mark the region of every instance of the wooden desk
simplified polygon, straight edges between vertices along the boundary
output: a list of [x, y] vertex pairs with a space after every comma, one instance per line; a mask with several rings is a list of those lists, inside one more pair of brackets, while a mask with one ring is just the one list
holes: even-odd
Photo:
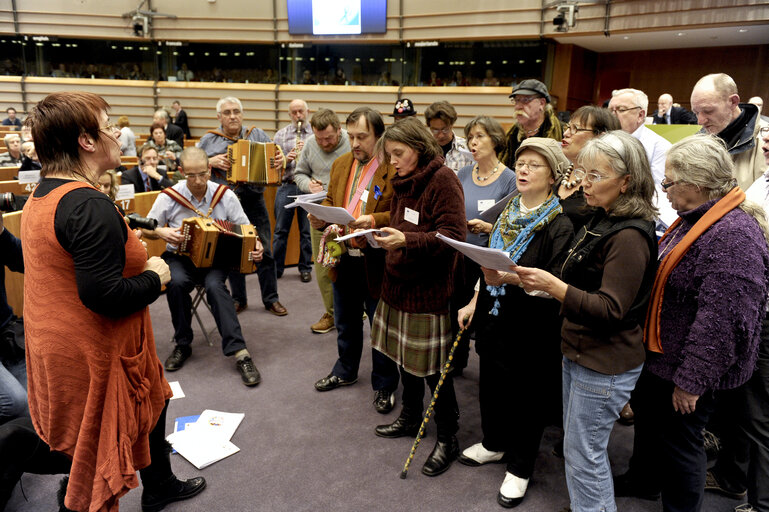
[[19, 171], [19, 167], [15, 166], [11, 166], [7, 167], [0, 167], [0, 181], [8, 181], [16, 179]]
[[23, 185], [18, 182], [18, 180], [7, 180], [5, 181], [0, 181], [0, 193], [11, 192], [17, 195], [28, 195], [32, 193], [37, 185], [35, 184], [25, 184]]

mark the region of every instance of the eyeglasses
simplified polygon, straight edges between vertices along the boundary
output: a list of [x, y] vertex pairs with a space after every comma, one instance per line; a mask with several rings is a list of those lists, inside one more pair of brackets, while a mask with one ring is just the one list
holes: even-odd
[[617, 178], [615, 177], [606, 176], [593, 172], [588, 172], [580, 168], [578, 168], [573, 170], [572, 174], [576, 179], [585, 181], [592, 184], [600, 183], [602, 181]]
[[115, 125], [111, 123], [103, 127], [100, 127], [99, 130], [105, 130], [110, 133], [114, 133], [114, 132], [119, 130], [119, 128]]
[[207, 171], [202, 173], [189, 174], [185, 174], [186, 179], [191, 179], [206, 178], [210, 173], [211, 172]]
[[532, 95], [523, 95], [519, 96], [515, 96], [511, 98], [510, 97], [511, 104], [516, 105], [517, 103], [524, 104], [524, 105], [529, 103], [535, 99], [536, 99], [536, 96]]
[[430, 128], [431, 133], [434, 135], [442, 134], [445, 135], [449, 134], [451, 131], [451, 127], [445, 127], [447, 128], [440, 129]]
[[667, 191], [672, 186], [680, 183], [680, 180], [668, 181], [667, 182], [667, 178], [664, 178], [660, 184], [660, 185], [664, 191]]
[[572, 134], [576, 134], [580, 132], [593, 132], [596, 130], [592, 129], [584, 128], [580, 128], [576, 125], [572, 124], [570, 124], [566, 126], [566, 131], [570, 132]]
[[538, 164], [529, 162], [517, 161], [515, 164], [516, 171], [521, 171], [525, 168], [530, 172], [535, 172], [542, 168], [548, 167], [548, 164]]
[[762, 138], [767, 136], [768, 134], [769, 136], [769, 126], [765, 126], [760, 128], [759, 133]]
[[228, 117], [232, 115], [233, 115], [237, 116], [242, 114], [242, 111], [238, 109], [233, 109], [235, 110], [224, 110], [219, 113], [223, 116], [224, 116]]
[[628, 108], [624, 107], [616, 107], [608, 109], [614, 114], [623, 113], [633, 110], [642, 108], [640, 106], [636, 106]]

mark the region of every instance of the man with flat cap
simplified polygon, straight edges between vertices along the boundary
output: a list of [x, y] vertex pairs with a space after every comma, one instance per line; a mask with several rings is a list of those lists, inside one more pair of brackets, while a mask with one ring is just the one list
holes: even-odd
[[547, 137], [561, 142], [565, 126], [558, 119], [554, 110], [551, 105], [551, 98], [544, 83], [534, 79], [526, 79], [514, 86], [509, 97], [515, 109], [513, 113], [516, 122], [507, 133], [505, 148], [500, 155], [500, 160], [509, 168], [514, 168], [516, 151], [524, 139], [530, 137]]

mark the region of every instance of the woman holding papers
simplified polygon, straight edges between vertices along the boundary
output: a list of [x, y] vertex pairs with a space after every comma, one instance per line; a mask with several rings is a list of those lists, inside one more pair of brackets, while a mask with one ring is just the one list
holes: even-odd
[[[497, 121], [487, 116], [477, 116], [464, 127], [468, 147], [476, 162], [459, 170], [458, 177], [463, 187], [467, 222], [467, 242], [487, 248], [491, 224], [479, 219], [481, 212], [487, 209], [516, 190], [515, 173], [500, 162], [496, 154], [505, 147], [505, 132]], [[457, 309], [468, 303], [474, 295], [474, 287], [481, 275], [480, 266], [468, 258], [459, 255], [457, 270], [454, 274], [455, 288], [452, 300], [452, 312], [451, 316], [453, 332], [457, 332], [456, 316]], [[456, 375], [466, 367], [469, 353], [470, 330], [466, 329], [454, 356], [452, 364]]]
[[580, 108], [571, 115], [569, 123], [565, 129], [561, 143], [563, 152], [566, 157], [571, 163], [570, 167], [565, 171], [560, 183], [556, 183], [556, 190], [565, 214], [571, 220], [576, 233], [585, 224], [592, 214], [592, 209], [586, 205], [582, 181], [582, 177], [574, 171], [579, 153], [588, 141], [610, 131], [621, 129], [619, 121], [608, 109], [591, 105], [587, 105]]
[[[734, 163], [722, 141], [710, 135], [694, 135], [678, 142], [668, 150], [662, 187], [680, 216], [659, 241], [660, 261], [646, 318], [645, 338], [647, 358], [634, 394], [634, 404], [637, 414], [633, 455], [628, 473], [617, 479], [617, 495], [661, 494], [664, 510], [699, 510], [704, 497], [707, 461], [702, 432], [714, 412], [727, 417], [726, 422], [738, 429], [750, 402], [740, 388], [753, 374], [759, 354], [769, 278], [769, 256], [766, 219], [760, 206], [747, 200], [734, 178]], [[738, 495], [745, 492], [745, 473], [740, 479], [735, 459], [725, 465], [724, 455], [736, 456], [735, 446], [724, 442], [717, 464], [707, 474], [707, 486]], [[759, 411], [756, 426], [736, 435], [757, 440], [761, 435], [760, 417], [766, 419], [766, 401], [753, 410]], [[762, 490], [750, 488], [748, 497], [755, 510], [767, 510], [754, 500], [759, 492], [767, 492], [765, 479]], [[766, 395], [766, 377], [762, 383], [755, 381], [757, 405]], [[755, 448], [750, 455], [761, 457], [761, 450]], [[767, 476], [758, 471], [758, 481]], [[730, 428], [722, 432], [729, 439]]]
[[[507, 459], [507, 472], [496, 499], [503, 507], [514, 507], [522, 502], [531, 475], [543, 431], [547, 425], [558, 422], [560, 411], [559, 339], [560, 325], [558, 302], [547, 296], [533, 296], [525, 293], [516, 274], [482, 268], [483, 280], [469, 305], [459, 311], [459, 326], [466, 326], [472, 320], [476, 327], [476, 349], [480, 357], [480, 399], [483, 440], [464, 450], [459, 460], [466, 465], [475, 466]], [[569, 164], [556, 140], [532, 137], [524, 140], [516, 153], [516, 181], [519, 194], [510, 200], [491, 230], [490, 247], [508, 251], [513, 262], [558, 273], [573, 235], [573, 229], [552, 189]]]
[[[462, 188], [453, 171], [444, 165], [441, 149], [428, 129], [415, 118], [408, 118], [390, 126], [379, 140], [377, 148], [397, 171], [391, 182], [394, 192], [390, 208], [390, 227], [382, 227], [383, 236], [374, 236], [375, 240], [386, 250], [385, 269], [380, 299], [372, 326], [372, 345], [399, 365], [403, 387], [403, 408], [395, 423], [377, 426], [377, 436], [390, 438], [417, 435], [422, 418], [425, 379], [431, 391], [435, 389], [452, 343], [449, 309], [452, 281], [449, 277], [454, 270], [456, 252], [435, 237], [437, 232], [454, 239], [465, 239], [466, 225]], [[458, 429], [458, 407], [450, 374], [444, 381], [435, 405], [435, 418], [438, 434], [437, 442], [422, 470], [427, 476], [435, 476], [447, 470], [458, 455], [458, 443], [455, 435]]]
[[147, 258], [146, 250], [129, 228], [111, 200], [97, 189], [101, 175], [120, 164], [120, 131], [108, 120], [109, 105], [100, 96], [85, 92], [63, 92], [49, 95], [36, 105], [27, 119], [39, 148], [42, 179], [27, 202], [21, 228], [25, 265], [25, 326], [28, 378], [28, 399], [31, 418], [42, 445], [71, 459], [70, 478], [62, 505], [73, 510], [117, 511], [119, 498], [139, 484], [135, 471], [140, 468], [143, 485], [142, 504], [144, 512], [160, 510], [168, 503], [193, 496], [205, 487], [205, 479], [178, 480], [171, 470], [169, 445], [165, 440], [165, 417], [170, 391], [157, 356], [148, 305], [158, 298], [162, 285], [170, 281], [169, 267], [158, 257]]
[[639, 141], [623, 131], [613, 131], [587, 142], [577, 161], [587, 204], [595, 208], [595, 213], [577, 235], [560, 270], [560, 276], [541, 268], [515, 267], [526, 292], [543, 291], [561, 302], [561, 313], [564, 317], [561, 332], [564, 444], [566, 476], [572, 511], [600, 510], [615, 512], [612, 478], [606, 450], [610, 433], [637, 380], [644, 362], [643, 322], [656, 268], [657, 246], [653, 220], [657, 213], [653, 205], [654, 183], [645, 152]]

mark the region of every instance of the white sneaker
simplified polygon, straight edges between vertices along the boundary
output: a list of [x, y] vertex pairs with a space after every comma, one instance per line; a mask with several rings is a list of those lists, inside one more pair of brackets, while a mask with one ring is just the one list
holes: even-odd
[[497, 500], [499, 504], [506, 508], [512, 508], [520, 504], [523, 500], [528, 485], [529, 479], [523, 479], [516, 476], [509, 472], [506, 472], [506, 474], [502, 485], [501, 485]]
[[461, 463], [470, 466], [478, 466], [490, 463], [500, 462], [504, 456], [504, 452], [496, 452], [485, 449], [481, 443], [477, 443], [464, 450], [457, 460]]

